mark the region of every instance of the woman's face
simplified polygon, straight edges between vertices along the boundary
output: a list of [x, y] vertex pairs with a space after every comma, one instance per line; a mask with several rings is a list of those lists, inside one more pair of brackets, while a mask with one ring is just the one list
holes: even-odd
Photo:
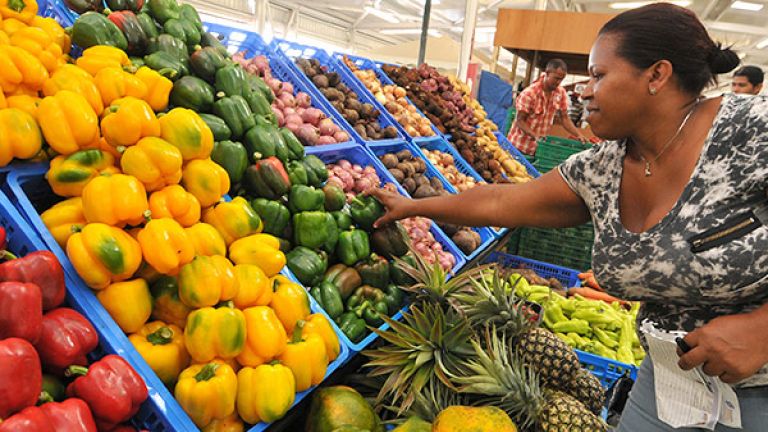
[[643, 118], [642, 114], [649, 97], [649, 80], [644, 73], [616, 54], [618, 38], [611, 35], [603, 35], [596, 40], [590, 53], [589, 64], [590, 79], [581, 96], [587, 109], [586, 120], [590, 125], [594, 134], [604, 139], [620, 139], [630, 136]]

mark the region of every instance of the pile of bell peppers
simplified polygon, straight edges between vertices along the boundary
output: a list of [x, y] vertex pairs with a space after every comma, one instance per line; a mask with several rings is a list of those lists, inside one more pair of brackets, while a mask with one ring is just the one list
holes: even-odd
[[[90, 363], [89, 358], [100, 342], [94, 327], [83, 315], [63, 305], [66, 290], [62, 266], [50, 251], [37, 251], [18, 258], [10, 252], [3, 252], [4, 261], [0, 265], [0, 431], [29, 432], [68, 430], [73, 431], [136, 431], [126, 424], [137, 412], [149, 394], [142, 379], [124, 359], [116, 355], [108, 355]], [[4, 239], [6, 231], [0, 226], [0, 239]]]

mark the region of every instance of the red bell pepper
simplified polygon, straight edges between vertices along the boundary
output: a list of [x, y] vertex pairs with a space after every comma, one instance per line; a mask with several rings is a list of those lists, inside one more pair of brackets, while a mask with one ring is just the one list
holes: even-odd
[[30, 407], [0, 423], [0, 432], [98, 432], [97, 428], [91, 412], [88, 406], [82, 399], [71, 398], [61, 402], [52, 402], [46, 403], [39, 407]]
[[42, 376], [39, 357], [33, 346], [28, 341], [18, 338], [8, 338], [0, 341], [0, 419], [4, 419], [10, 415], [36, 403], [42, 388]]
[[0, 282], [0, 340], [12, 337], [22, 338], [32, 343], [36, 343], [40, 336], [42, 321], [42, 298], [40, 290], [35, 284], [16, 282]]
[[43, 316], [41, 336], [35, 346], [40, 356], [41, 363], [45, 369], [54, 373], [60, 373], [70, 365], [88, 365], [86, 355], [95, 349], [98, 345], [98, 336], [94, 327], [87, 319], [77, 312], [68, 308], [59, 308], [48, 312]]
[[[7, 246], [7, 236], [6, 231], [4, 227], [0, 226], [0, 252], [5, 252], [5, 250]], [[0, 258], [2, 258], [2, 256], [0, 253]]]
[[122, 357], [115, 355], [107, 355], [100, 360], [91, 364], [89, 368], [78, 366], [72, 366], [67, 369], [67, 375], [81, 375], [70, 384], [67, 389], [67, 397], [78, 397], [86, 401], [91, 409], [97, 424], [100, 430], [110, 430], [134, 416], [148, 396], [147, 387], [141, 378]]
[[14, 281], [37, 284], [41, 291], [43, 302], [43, 310], [47, 311], [57, 307], [63, 303], [66, 293], [64, 274], [62, 267], [55, 255], [49, 251], [37, 251], [28, 254], [24, 257], [11, 260], [0, 264], [0, 281]]

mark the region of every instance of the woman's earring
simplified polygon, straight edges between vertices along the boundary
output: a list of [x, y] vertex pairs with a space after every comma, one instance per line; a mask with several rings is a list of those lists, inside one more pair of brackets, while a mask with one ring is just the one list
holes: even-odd
[[649, 87], [649, 91], [650, 95], [656, 95], [657, 91], [657, 89], [653, 87]]

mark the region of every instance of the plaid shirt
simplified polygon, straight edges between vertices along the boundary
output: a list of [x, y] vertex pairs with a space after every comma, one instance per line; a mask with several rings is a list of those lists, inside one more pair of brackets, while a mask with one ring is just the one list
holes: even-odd
[[[567, 115], [568, 103], [567, 93], [563, 87], [559, 87], [547, 96], [543, 88], [544, 73], [538, 80], [519, 94], [515, 102], [518, 117], [522, 113], [528, 113], [528, 124], [533, 132], [538, 135], [548, 135], [557, 112], [561, 111]], [[536, 141], [513, 123], [507, 139], [518, 148], [524, 154], [533, 155], [537, 147]]]

